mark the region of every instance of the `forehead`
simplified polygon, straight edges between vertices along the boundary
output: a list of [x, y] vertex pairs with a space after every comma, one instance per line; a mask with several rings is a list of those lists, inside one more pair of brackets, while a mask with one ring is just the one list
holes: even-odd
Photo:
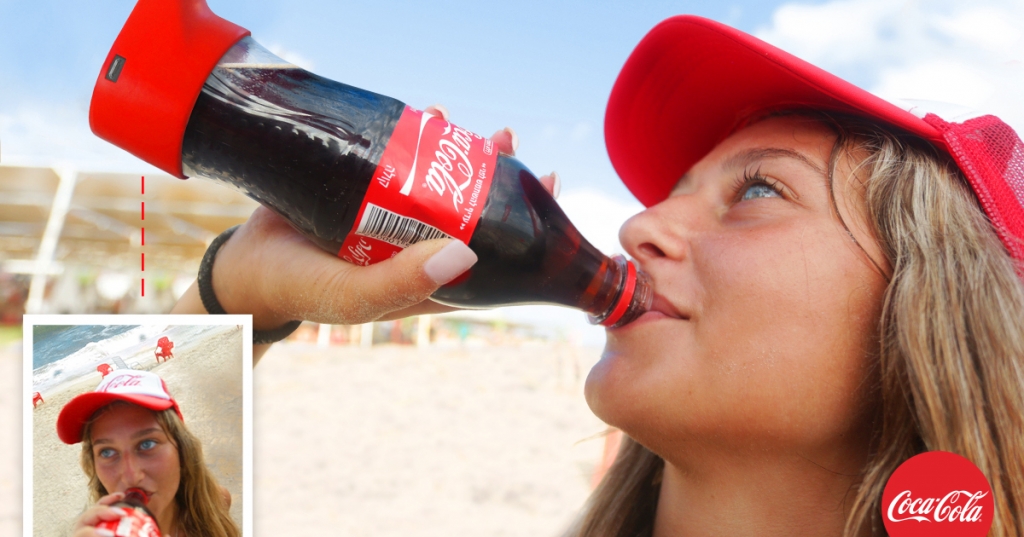
[[105, 408], [101, 411], [93, 423], [90, 432], [91, 439], [105, 438], [114, 439], [125, 437], [130, 437], [136, 432], [156, 427], [162, 429], [154, 412], [134, 404], [116, 404]]

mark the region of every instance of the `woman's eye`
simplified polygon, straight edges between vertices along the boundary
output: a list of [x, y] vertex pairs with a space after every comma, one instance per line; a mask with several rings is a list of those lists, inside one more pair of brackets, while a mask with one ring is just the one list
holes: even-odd
[[746, 189], [741, 198], [741, 201], [746, 200], [771, 197], [782, 197], [779, 193], [769, 185], [762, 183], [756, 183], [751, 185]]
[[152, 449], [157, 446], [157, 442], [154, 440], [148, 439], [142, 441], [139, 445], [139, 450], [146, 451]]
[[115, 450], [108, 448], [104, 448], [99, 451], [98, 454], [99, 457], [104, 459], [113, 457], [116, 453]]

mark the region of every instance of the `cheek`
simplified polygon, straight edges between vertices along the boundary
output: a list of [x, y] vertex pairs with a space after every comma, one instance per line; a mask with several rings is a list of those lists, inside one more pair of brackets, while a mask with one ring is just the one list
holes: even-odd
[[117, 481], [118, 483], [120, 473], [116, 465], [102, 463], [98, 457], [94, 459], [94, 467], [97, 477], [106, 490], [110, 492], [117, 490]]
[[758, 234], [715, 245], [707, 254], [719, 265], [704, 278], [709, 299], [698, 327], [697, 339], [715, 345], [718, 390], [743, 400], [742, 411], [736, 415], [749, 426], [755, 423], [774, 426], [789, 433], [820, 436], [814, 432], [820, 426], [826, 437], [854, 424], [862, 412], [864, 387], [870, 367], [884, 282], [863, 259], [857, 246], [829, 226], [806, 225], [772, 234]]
[[177, 490], [180, 483], [180, 463], [177, 450], [171, 447], [162, 459], [160, 472], [161, 476], [160, 480], [167, 490]]

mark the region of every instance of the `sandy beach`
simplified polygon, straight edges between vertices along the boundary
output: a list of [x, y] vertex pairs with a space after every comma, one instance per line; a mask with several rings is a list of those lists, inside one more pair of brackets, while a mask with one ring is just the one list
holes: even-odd
[[[604, 425], [588, 410], [582, 395], [582, 381], [600, 351], [561, 344], [460, 348], [419, 348], [385, 345], [367, 349], [340, 346], [323, 349], [304, 344], [277, 344], [262, 360], [254, 373], [254, 505], [255, 535], [327, 535], [428, 537], [455, 535], [557, 537], [588, 497], [592, 472], [602, 454]], [[9, 389], [0, 391], [0, 440], [5, 456], [0, 461], [0, 535], [20, 535], [20, 465], [7, 453], [21, 453], [20, 430], [21, 414], [13, 409], [21, 356], [11, 349], [0, 355], [0, 382]], [[84, 501], [65, 502], [80, 509]]]
[[591, 474], [602, 453], [604, 425], [589, 411], [582, 394], [583, 378], [600, 351], [559, 344], [514, 347], [428, 348], [381, 346], [368, 350], [349, 347], [319, 348], [295, 344], [273, 347], [255, 370], [255, 524], [258, 535], [327, 535], [428, 537], [458, 535], [556, 537], [571, 520], [589, 494]]
[[23, 448], [22, 433], [22, 349], [20, 342], [0, 347], [0, 535], [13, 537], [22, 535], [22, 452]]
[[[172, 395], [178, 402], [187, 425], [202, 440], [207, 463], [223, 486], [227, 487], [233, 496], [232, 515], [240, 524], [242, 512], [242, 332], [239, 326], [211, 327], [202, 338], [175, 341], [174, 359], [158, 364], [146, 362], [147, 368], [164, 379]], [[88, 504], [87, 480], [79, 465], [80, 445], [66, 445], [57, 438], [55, 426], [57, 417], [64, 404], [78, 394], [93, 390], [100, 380], [96, 372], [46, 395], [46, 401], [33, 411], [33, 481], [35, 489], [33, 495], [34, 536], [41, 537], [67, 535], [74, 520]]]

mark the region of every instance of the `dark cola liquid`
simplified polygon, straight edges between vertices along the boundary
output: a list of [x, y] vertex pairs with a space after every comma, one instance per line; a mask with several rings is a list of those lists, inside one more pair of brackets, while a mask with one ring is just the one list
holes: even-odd
[[342, 84], [296, 68], [262, 68], [217, 66], [206, 82], [193, 109], [184, 137], [182, 159], [186, 175], [199, 175], [229, 184], [288, 219], [296, 228], [324, 249], [336, 254], [353, 224], [373, 173], [404, 106], [400, 101]]
[[[294, 227], [330, 253], [337, 254], [352, 227], [373, 174], [404, 107], [402, 102], [317, 76], [298, 68], [233, 67], [222, 64], [213, 71], [194, 106], [183, 141], [183, 165], [186, 175], [200, 175], [229, 184], [288, 219]], [[580, 234], [535, 177], [520, 161], [503, 155], [498, 158], [495, 175], [477, 227], [468, 244], [480, 259], [467, 273], [436, 292], [433, 299], [452, 306], [473, 307], [536, 303], [561, 304], [601, 316], [615, 302], [623, 270], [593, 247]]]
[[439, 302], [466, 307], [482, 307], [498, 304], [552, 303], [579, 308], [597, 315], [609, 307], [616, 297], [611, 292], [617, 283], [618, 274], [608, 258], [586, 241], [533, 174], [517, 159], [499, 155], [494, 178], [477, 227], [468, 244], [480, 259], [465, 275], [434, 293], [433, 298]]

